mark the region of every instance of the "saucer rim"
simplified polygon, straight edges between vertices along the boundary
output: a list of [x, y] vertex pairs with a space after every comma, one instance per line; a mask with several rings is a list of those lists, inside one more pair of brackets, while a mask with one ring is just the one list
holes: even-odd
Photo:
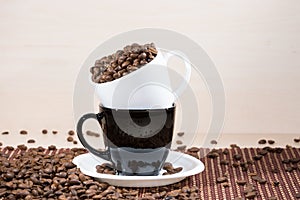
[[107, 174], [96, 173], [91, 171], [86, 170], [78, 166], [78, 161], [76, 161], [82, 157], [89, 156], [94, 156], [90, 153], [80, 155], [75, 157], [72, 162], [85, 174], [92, 177], [101, 179], [101, 178], [105, 179], [114, 180], [118, 180], [122, 181], [127, 180], [131, 180], [135, 181], [142, 180], [162, 180], [175, 179], [182, 178], [194, 175], [202, 172], [206, 169], [202, 161], [187, 154], [175, 151], [170, 150], [168, 157], [171, 154], [178, 154], [176, 155], [180, 157], [182, 156], [189, 160], [193, 160], [193, 162], [196, 166], [192, 169], [181, 173], [180, 172], [175, 174], [167, 175], [146, 176], [123, 176]]

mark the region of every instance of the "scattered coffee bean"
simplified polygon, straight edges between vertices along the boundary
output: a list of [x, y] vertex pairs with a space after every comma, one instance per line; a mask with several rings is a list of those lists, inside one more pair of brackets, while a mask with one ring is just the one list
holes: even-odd
[[43, 129], [42, 132], [43, 134], [47, 134], [49, 132], [45, 129]]
[[76, 144], [74, 145], [78, 144], [78, 142], [74, 140], [73, 143], [74, 144]]
[[273, 182], [274, 186], [277, 186], [281, 183], [279, 181], [275, 181]]
[[257, 160], [261, 160], [263, 156], [261, 155], [256, 155], [252, 157], [254, 158], [252, 159]]
[[268, 144], [272, 145], [273, 144], [276, 142], [273, 140], [268, 140]]
[[237, 162], [233, 162], [232, 165], [235, 169], [236, 168], [240, 166], [241, 165]]
[[290, 163], [295, 164], [296, 164], [300, 161], [300, 157], [293, 157], [295, 158], [291, 158], [289, 159]]
[[300, 138], [295, 138], [294, 141], [295, 143], [299, 143], [300, 142]]
[[35, 143], [35, 140], [34, 139], [31, 139], [27, 140], [27, 143]]
[[252, 177], [253, 176], [257, 176], [257, 173], [255, 172], [251, 172], [247, 174]]
[[211, 140], [210, 143], [214, 145], [218, 144], [217, 143], [217, 141], [215, 140]]
[[230, 147], [234, 149], [234, 148], [238, 148], [240, 147], [236, 144], [230, 144]]
[[54, 130], [52, 132], [53, 134], [57, 134], [59, 132]]
[[229, 161], [227, 160], [221, 160], [220, 163], [220, 165], [229, 165]]
[[282, 163], [287, 164], [288, 164], [290, 163], [290, 159], [284, 159], [283, 158]]
[[4, 145], [2, 144], [4, 143], [0, 142], [0, 146]]
[[256, 191], [253, 191], [246, 193], [245, 197], [249, 199], [253, 199], [257, 196], [257, 192]]
[[199, 152], [201, 150], [197, 147], [192, 147], [190, 148], [186, 151], [193, 152]]
[[269, 152], [266, 150], [260, 150], [259, 149], [258, 154], [263, 156], [267, 154]]
[[245, 186], [244, 185], [248, 182], [246, 180], [238, 180], [235, 182], [239, 185]]
[[236, 154], [232, 156], [234, 157], [233, 158], [236, 160], [241, 160], [242, 156], [240, 154]]
[[70, 137], [67, 137], [67, 141], [69, 142], [73, 142], [74, 138], [72, 136], [68, 136]]
[[69, 133], [68, 134], [71, 136], [75, 135], [75, 132], [72, 130], [71, 130], [67, 132]]
[[179, 151], [186, 151], [184, 150], [188, 147], [185, 145], [181, 145], [183, 146], [178, 146], [177, 149]]
[[184, 132], [179, 132], [176, 134], [180, 137], [182, 137], [184, 134]]
[[3, 133], [2, 131], [2, 135], [8, 135], [10, 133], [8, 131], [4, 131]]
[[25, 130], [21, 130], [20, 133], [22, 135], [26, 135], [28, 132]]
[[177, 139], [176, 144], [178, 144], [179, 145], [184, 143], [180, 140], [178, 140]]
[[260, 144], [266, 144], [267, 142], [267, 140], [265, 139], [261, 139], [257, 142]]
[[228, 178], [224, 176], [222, 177], [218, 177], [216, 181], [218, 183], [223, 183], [228, 181]]
[[293, 168], [288, 166], [288, 167], [285, 168], [285, 171], [288, 172], [292, 172], [294, 169]]
[[288, 149], [292, 148], [292, 146], [290, 145], [286, 145], [287, 150]]
[[218, 157], [220, 155], [216, 152], [212, 151], [208, 153], [207, 156], [208, 158], [212, 158], [213, 159]]
[[229, 150], [227, 148], [222, 151], [222, 152], [224, 155], [228, 155], [229, 154]]

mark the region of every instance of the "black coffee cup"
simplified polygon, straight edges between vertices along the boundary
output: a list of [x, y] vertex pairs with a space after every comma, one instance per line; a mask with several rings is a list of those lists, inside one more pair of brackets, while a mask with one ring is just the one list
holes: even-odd
[[[168, 155], [172, 140], [175, 116], [175, 105], [171, 106], [173, 107], [162, 109], [113, 109], [100, 106], [100, 113], [96, 114], [92, 113], [86, 114], [79, 119], [77, 126], [77, 132], [79, 139], [85, 148], [86, 148], [93, 154], [112, 163], [117, 173], [123, 175], [141, 175], [143, 176], [158, 175]], [[103, 135], [104, 143], [106, 147], [106, 151], [100, 151], [92, 147], [86, 140], [83, 135], [82, 128], [84, 121], [91, 118], [97, 119], [103, 131]]]

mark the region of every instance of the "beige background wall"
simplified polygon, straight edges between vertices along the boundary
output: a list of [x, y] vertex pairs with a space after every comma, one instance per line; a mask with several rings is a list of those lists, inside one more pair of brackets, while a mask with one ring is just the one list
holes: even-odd
[[97, 45], [114, 35], [137, 28], [150, 27], [171, 29], [186, 35], [200, 44], [214, 61], [224, 82], [226, 97], [226, 118], [223, 133], [299, 133], [300, 127], [300, 1], [283, 0], [211, 1], [201, 1], [197, 0], [175, 1], [171, 0], [163, 1], [53, 1], [10, 1], [0, 0], [0, 131], [9, 130], [13, 132], [22, 129], [33, 131], [39, 131], [43, 128], [65, 131], [74, 128], [72, 104], [73, 87], [82, 62]]

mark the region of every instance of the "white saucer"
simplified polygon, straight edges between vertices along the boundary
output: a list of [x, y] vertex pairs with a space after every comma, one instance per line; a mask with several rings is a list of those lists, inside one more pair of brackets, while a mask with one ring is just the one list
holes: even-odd
[[161, 186], [170, 184], [178, 182], [189, 176], [197, 174], [204, 170], [204, 164], [199, 160], [189, 155], [173, 151], [170, 151], [168, 156], [165, 162], [171, 162], [174, 167], [183, 167], [182, 171], [178, 173], [170, 175], [161, 175], [164, 170], [157, 176], [127, 176], [113, 175], [97, 173], [96, 170], [96, 166], [103, 163], [107, 163], [108, 161], [98, 158], [96, 159], [91, 153], [83, 154], [78, 156], [73, 159], [73, 163], [76, 164], [80, 171], [86, 175], [96, 178], [100, 180], [108, 183], [115, 186], [130, 187], [150, 187]]

